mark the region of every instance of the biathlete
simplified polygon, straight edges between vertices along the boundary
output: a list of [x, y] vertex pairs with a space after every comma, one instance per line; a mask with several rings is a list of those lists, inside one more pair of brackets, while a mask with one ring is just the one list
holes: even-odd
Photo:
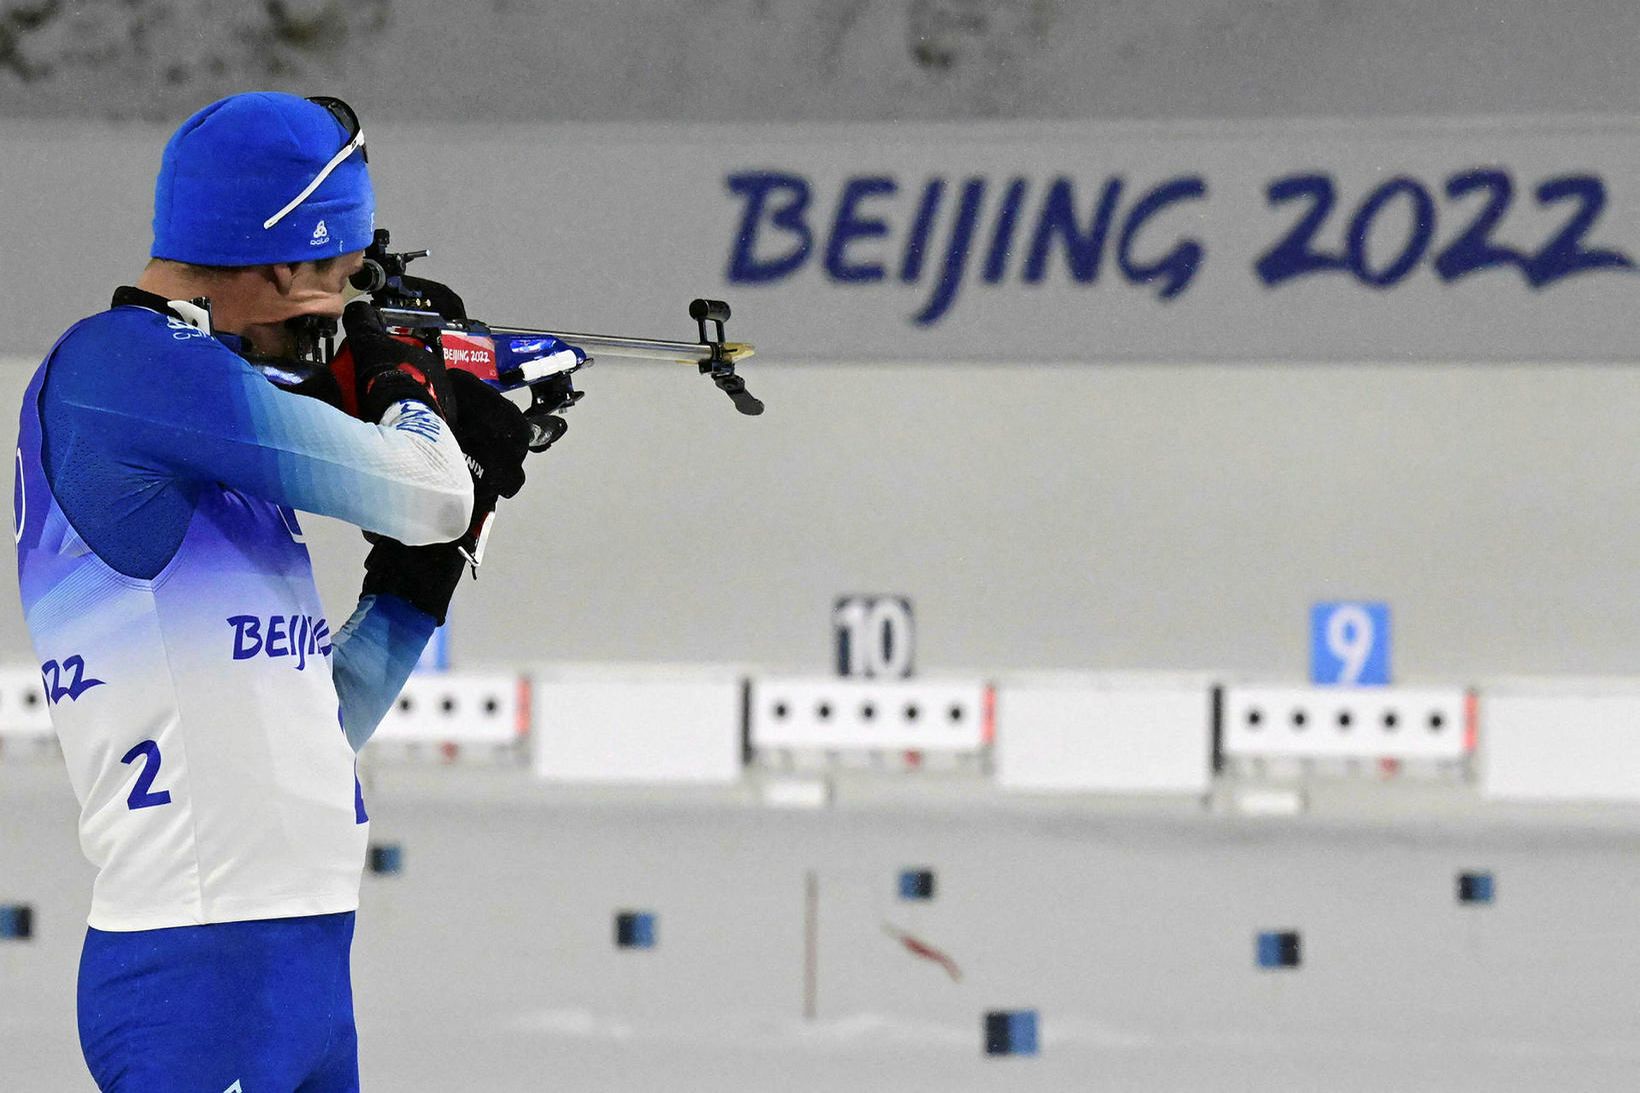
[[[20, 588], [28, 630], [45, 675], [51, 714], [80, 807], [80, 844], [97, 869], [78, 981], [78, 1022], [85, 1059], [100, 1090], [124, 1093], [339, 1093], [360, 1088], [348, 958], [369, 827], [354, 758], [394, 699], [444, 612], [466, 563], [455, 544], [521, 486], [529, 427], [513, 403], [469, 375], [445, 372], [433, 352], [391, 338], [368, 302], [347, 303], [348, 283], [372, 237], [374, 206], [362, 129], [340, 100], [253, 92], [217, 101], [186, 120], [166, 145], [156, 185], [151, 260], [135, 284], [116, 291], [111, 308], [74, 324], [48, 353], [23, 397], [14, 498]], [[373, 534], [361, 596], [351, 618], [333, 631], [317, 595], [297, 510], [339, 518]], [[339, 383], [328, 372], [294, 392], [269, 381], [295, 347], [297, 326], [315, 316], [341, 318], [354, 365]]]

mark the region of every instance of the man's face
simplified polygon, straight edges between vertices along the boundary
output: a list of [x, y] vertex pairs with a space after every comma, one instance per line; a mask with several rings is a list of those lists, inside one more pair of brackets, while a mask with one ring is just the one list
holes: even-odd
[[297, 352], [296, 338], [285, 324], [290, 320], [304, 316], [320, 316], [339, 319], [347, 302], [355, 294], [348, 283], [350, 277], [363, 267], [363, 251], [356, 251], [328, 260], [263, 267], [267, 274], [256, 282], [255, 299], [248, 302], [246, 318], [241, 331], [263, 355], [288, 358]]
[[283, 292], [285, 306], [291, 309], [284, 319], [304, 315], [321, 315], [339, 319], [351, 294], [348, 279], [363, 267], [363, 251], [343, 255], [325, 262], [305, 262], [292, 265], [288, 289]]

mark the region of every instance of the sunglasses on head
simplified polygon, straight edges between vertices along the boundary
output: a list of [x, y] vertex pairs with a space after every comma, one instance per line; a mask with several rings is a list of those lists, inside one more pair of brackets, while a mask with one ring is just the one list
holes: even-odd
[[350, 142], [357, 138], [359, 139], [358, 147], [363, 160], [368, 163], [368, 153], [362, 138], [362, 128], [356, 113], [350, 105], [340, 98], [329, 96], [309, 96], [306, 100], [322, 107], [341, 125]]
[[345, 144], [327, 163], [307, 186], [280, 210], [263, 223], [264, 230], [274, 227], [305, 200], [357, 149], [365, 163], [369, 163], [362, 127], [354, 110], [344, 100], [329, 96], [313, 96], [306, 100], [323, 108], [341, 125], [348, 138]]

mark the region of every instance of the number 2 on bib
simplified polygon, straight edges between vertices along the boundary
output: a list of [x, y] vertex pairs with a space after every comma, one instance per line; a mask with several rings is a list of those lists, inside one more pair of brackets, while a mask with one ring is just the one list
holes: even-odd
[[155, 740], [144, 740], [131, 748], [121, 759], [122, 764], [131, 765], [140, 759], [145, 760], [127, 800], [129, 810], [134, 810], [168, 804], [172, 801], [168, 790], [152, 791], [152, 786], [161, 766], [162, 756]]

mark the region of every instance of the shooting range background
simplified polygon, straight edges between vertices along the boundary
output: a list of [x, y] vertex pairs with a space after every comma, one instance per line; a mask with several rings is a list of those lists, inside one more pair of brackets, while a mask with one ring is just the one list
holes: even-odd
[[[1502, 150], [1523, 187], [1554, 172], [1600, 167], [1612, 200], [1593, 237], [1639, 253], [1640, 129], [1616, 119], [1489, 118], [1461, 139], [1442, 121], [1329, 123], [1208, 125], [720, 126], [371, 124], [381, 215], [401, 244], [435, 250], [416, 270], [450, 280], [483, 319], [688, 338], [691, 295], [726, 295], [737, 310], [729, 332], [760, 347], [743, 374], [770, 411], [748, 420], [689, 367], [601, 362], [585, 373], [567, 440], [531, 465], [528, 492], [503, 507], [482, 578], [463, 587], [452, 631], [457, 664], [568, 660], [714, 661], [815, 667], [827, 662], [832, 597], [859, 589], [909, 594], [919, 610], [921, 665], [942, 668], [1202, 668], [1277, 675], [1303, 664], [1305, 606], [1316, 599], [1378, 597], [1395, 604], [1402, 679], [1533, 673], [1622, 674], [1640, 651], [1630, 609], [1640, 582], [1628, 549], [1640, 512], [1629, 498], [1640, 397], [1622, 362], [1631, 342], [1633, 273], [1593, 272], [1534, 293], [1504, 270], [1443, 287], [1425, 272], [1387, 293], [1342, 278], [1262, 291], [1241, 260], [1281, 235], [1296, 213], [1263, 208], [1261, 185], [1323, 154], [1340, 168], [1341, 205], [1356, 204], [1381, 172], [1411, 168], [1435, 188], [1448, 172]], [[724, 176], [772, 162], [811, 172], [818, 252], [839, 184], [866, 171], [942, 172], [1028, 160], [1040, 193], [1056, 159], [1082, 168], [1088, 203], [1105, 157], [1149, 180], [1189, 167], [1215, 180], [1207, 212], [1157, 220], [1155, 248], [1197, 231], [1210, 248], [1196, 287], [1170, 304], [1107, 273], [1098, 285], [972, 285], [937, 325], [910, 321], [931, 285], [836, 285], [811, 268], [783, 285], [724, 284], [741, 210]], [[110, 285], [135, 278], [146, 248], [151, 179], [167, 127], [146, 123], [9, 120], [0, 289], [18, 301], [0, 391], [16, 402], [36, 357], [72, 319], [104, 306]], [[362, 544], [352, 530], [309, 520], [330, 613], [349, 611]], [[1522, 207], [1512, 234], [1539, 240], [1565, 216]], [[1442, 208], [1442, 242], [1473, 215]], [[21, 618], [9, 616], [0, 639], [23, 646]]]
[[[1615, 1088], [1634, 1070], [1633, 826], [1563, 809], [1496, 820], [1300, 822], [1281, 830], [1201, 816], [1025, 817], [954, 799], [914, 815], [895, 803], [771, 822], [765, 812], [528, 796], [479, 774], [444, 772], [370, 788], [377, 826], [405, 839], [407, 875], [367, 884], [357, 966], [367, 1074], [385, 1088], [539, 1088], [839, 1088], [958, 1089], [975, 1080], [975, 1004], [1043, 1004], [1048, 1051], [1033, 1069], [985, 1071], [984, 1088]], [[460, 591], [456, 662], [703, 661], [825, 669], [832, 598], [843, 591], [903, 592], [915, 601], [925, 668], [1193, 668], [1297, 678], [1311, 601], [1362, 595], [1394, 604], [1397, 675], [1451, 681], [1520, 673], [1631, 674], [1640, 658], [1636, 605], [1640, 391], [1615, 345], [1634, 342], [1634, 309], [1601, 307], [1563, 354], [1250, 360], [1245, 352], [1103, 361], [1099, 327], [1078, 353], [960, 305], [940, 337], [971, 339], [921, 358], [876, 330], [880, 361], [853, 336], [848, 292], [813, 293], [849, 359], [828, 359], [790, 306], [813, 279], [778, 295], [729, 290], [733, 334], [760, 346], [744, 375], [770, 412], [750, 421], [689, 369], [599, 363], [561, 449], [533, 462], [526, 494], [504, 507], [482, 578]], [[384, 221], [486, 319], [687, 337], [684, 303], [721, 282], [729, 240], [721, 222], [670, 235], [563, 253], [560, 234], [613, 228], [666, 188], [722, 194], [721, 139], [858, 148], [846, 173], [894, 168], [908, 143], [943, 143], [946, 124], [999, 148], [1024, 128], [1093, 162], [1113, 132], [1195, 168], [1194, 153], [1225, 118], [1264, 136], [1317, 117], [1380, 136], [1446, 118], [1534, 146], [1534, 133], [1623, 128], [1640, 110], [1632, 62], [1640, 15], [1635, 4], [1239, 3], [872, 2], [498, 3], [465, 9], [455, 36], [448, 5], [290, 3], [282, 16], [178, 2], [77, 4], [33, 27], [0, 14], [0, 291], [8, 306], [0, 405], [16, 405], [29, 371], [57, 333], [141, 269], [153, 173], [164, 137], [187, 110], [248, 84], [342, 94], [365, 115]], [[59, 924], [33, 948], [0, 951], [0, 1062], [27, 1088], [81, 1088], [72, 1024], [72, 972], [89, 873], [75, 849], [72, 797], [60, 769], [11, 766], [0, 783], [0, 889], [22, 877]], [[967, 895], [925, 923], [981, 984], [952, 1002], [877, 931], [876, 876], [933, 854]], [[799, 860], [821, 870], [845, 914], [828, 928], [823, 1025], [795, 1032]], [[606, 908], [627, 899], [668, 904], [658, 965], [610, 964]], [[309, 522], [330, 614], [350, 610], [363, 546], [352, 529]], [[1252, 933], [1302, 918], [1318, 961], [1299, 979], [1252, 975]], [[1501, 870], [1499, 914], [1467, 921], [1449, 900], [1452, 870], [1479, 862]], [[551, 183], [587, 169], [608, 205], [555, 199]], [[16, 611], [0, 613], [4, 660], [32, 659]], [[1636, 230], [1630, 189], [1598, 234], [1628, 244]], [[1293, 337], [1337, 338], [1330, 320], [1297, 318]]]

